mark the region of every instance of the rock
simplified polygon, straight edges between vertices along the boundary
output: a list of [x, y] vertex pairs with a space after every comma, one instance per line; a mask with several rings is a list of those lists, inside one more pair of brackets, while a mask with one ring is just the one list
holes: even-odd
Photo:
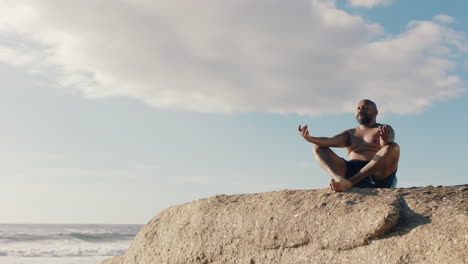
[[468, 236], [466, 200], [468, 185], [447, 187], [431, 187], [404, 189], [361, 189], [357, 188], [341, 193], [333, 193], [326, 189], [316, 190], [289, 190], [267, 193], [236, 195], [220, 195], [169, 208], [163, 211], [142, 228], [124, 255], [105, 260], [102, 264], [199, 263], [295, 263], [465, 263], [467, 259], [467, 244]]

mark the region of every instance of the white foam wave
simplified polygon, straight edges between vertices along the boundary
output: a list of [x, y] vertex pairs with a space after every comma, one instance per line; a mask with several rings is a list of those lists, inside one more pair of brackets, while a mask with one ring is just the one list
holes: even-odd
[[130, 244], [133, 238], [139, 229], [139, 226], [130, 226], [126, 227], [105, 225], [88, 227], [83, 225], [63, 228], [64, 226], [53, 225], [47, 226], [12, 226], [0, 225], [0, 260], [6, 257], [37, 258], [42, 257], [66, 258], [71, 257], [109, 257], [123, 254]]
[[140, 228], [142, 226], [136, 225], [72, 225], [73, 228], [66, 225], [0, 225], [0, 242], [36, 241], [45, 240], [61, 240], [65, 239], [74, 240], [92, 241], [96, 242], [103, 241], [115, 241], [132, 239]]
[[31, 249], [27, 250], [5, 251], [0, 252], [0, 256], [19, 257], [84, 257], [105, 256], [107, 257], [121, 255], [125, 253], [125, 249], [107, 249], [109, 250], [101, 249], [98, 250], [94, 249], [74, 249], [70, 251], [64, 250], [38, 250]]
[[68, 241], [57, 242], [59, 241], [53, 241], [53, 243], [40, 244], [34, 243], [13, 243], [5, 244], [0, 252], [0, 256], [33, 257], [81, 257], [104, 256], [114, 256], [124, 254], [131, 241], [122, 241], [118, 243], [107, 244], [107, 243], [100, 244], [90, 243], [71, 243]]

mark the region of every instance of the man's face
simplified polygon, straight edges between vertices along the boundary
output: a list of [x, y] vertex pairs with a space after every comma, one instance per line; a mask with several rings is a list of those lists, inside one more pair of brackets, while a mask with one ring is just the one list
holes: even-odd
[[368, 124], [373, 120], [377, 113], [375, 106], [371, 103], [369, 103], [365, 101], [360, 101], [357, 107], [356, 114], [356, 118], [358, 122], [358, 123], [363, 125]]

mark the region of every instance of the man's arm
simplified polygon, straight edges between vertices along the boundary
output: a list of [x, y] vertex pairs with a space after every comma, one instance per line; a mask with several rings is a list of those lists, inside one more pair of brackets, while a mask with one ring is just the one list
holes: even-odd
[[394, 141], [395, 137], [395, 133], [392, 127], [388, 125], [380, 125], [379, 128], [378, 134], [380, 137], [380, 142], [379, 142], [382, 147]]
[[299, 127], [298, 129], [301, 134], [304, 138], [306, 140], [321, 147], [345, 147], [349, 145], [349, 135], [348, 130], [345, 131], [341, 133], [330, 138], [328, 137], [313, 137], [309, 135], [309, 133], [307, 125], [303, 128]]

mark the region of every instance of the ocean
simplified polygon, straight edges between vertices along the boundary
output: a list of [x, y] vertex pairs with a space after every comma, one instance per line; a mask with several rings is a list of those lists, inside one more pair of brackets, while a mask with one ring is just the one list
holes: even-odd
[[142, 227], [142, 225], [102, 225], [80, 224], [0, 224], [0, 264], [98, 264], [103, 260], [110, 257], [123, 254], [137, 233]]

